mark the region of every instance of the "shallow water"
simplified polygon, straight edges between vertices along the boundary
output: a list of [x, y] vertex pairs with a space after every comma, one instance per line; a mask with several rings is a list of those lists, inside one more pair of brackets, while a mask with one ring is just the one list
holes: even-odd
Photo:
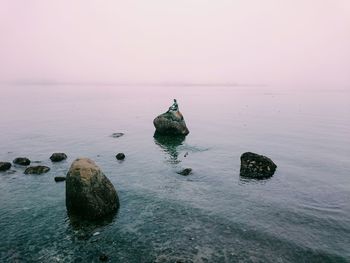
[[[1, 116], [0, 161], [12, 161], [15, 157], [24, 156], [51, 167], [51, 171], [43, 175], [24, 175], [21, 167], [12, 167], [13, 171], [0, 174], [0, 262], [24, 261], [51, 262], [98, 262], [100, 253], [107, 254], [112, 262], [350, 262], [350, 92], [338, 90], [309, 91], [277, 90], [265, 87], [168, 87], [56, 85], [42, 86], [1, 86], [0, 107]], [[73, 159], [84, 156], [94, 159], [117, 189], [121, 203], [119, 213], [111, 220], [95, 224], [72, 225], [66, 213], [65, 202], [65, 183], [54, 183], [53, 176], [65, 176]], [[152, 122], [154, 117], [169, 107], [175, 97], [191, 132], [184, 141], [164, 142], [153, 138], [154, 128]], [[240, 155], [247, 150], [270, 156], [279, 167], [271, 179], [259, 181], [239, 178]], [[65, 162], [52, 164], [48, 158], [53, 152], [64, 152], [69, 156]], [[193, 168], [193, 174], [185, 178], [175, 172], [188, 167]], [[119, 151], [126, 154], [126, 160], [120, 163], [114, 157]], [[110, 137], [114, 132], [124, 132], [124, 136], [117, 138]]]

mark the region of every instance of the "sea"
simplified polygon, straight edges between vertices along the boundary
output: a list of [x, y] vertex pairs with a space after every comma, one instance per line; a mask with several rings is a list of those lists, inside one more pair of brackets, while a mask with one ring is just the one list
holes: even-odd
[[[0, 262], [100, 262], [100, 256], [106, 256], [110, 262], [293, 262], [350, 262], [350, 89], [305, 89], [262, 86], [216, 85], [165, 85], [89, 84], [65, 83], [59, 84], [0, 84], [0, 161], [12, 162], [16, 157], [28, 157], [34, 165], [46, 165], [52, 169], [47, 173], [39, 175], [25, 175], [23, 167], [15, 165], [7, 172], [0, 172]], [[94, 222], [74, 222], [68, 217], [65, 202], [65, 182], [55, 183], [54, 176], [66, 176], [72, 161], [84, 156], [95, 161], [116, 188], [120, 201], [120, 208], [114, 217]], [[170, 140], [154, 139], [153, 119], [171, 106], [173, 99], [177, 100], [190, 133], [186, 138]], [[271, 158], [277, 165], [276, 173], [269, 179], [259, 180], [240, 177], [240, 156], [245, 152], [254, 152]], [[68, 157], [64, 162], [52, 163], [49, 158], [53, 152], [65, 152]], [[186, 168], [192, 168], [192, 173], [186, 177], [177, 173]], [[122, 151], [126, 156], [125, 161], [118, 161], [115, 156]], [[116, 139], [112, 133], [124, 133]]]

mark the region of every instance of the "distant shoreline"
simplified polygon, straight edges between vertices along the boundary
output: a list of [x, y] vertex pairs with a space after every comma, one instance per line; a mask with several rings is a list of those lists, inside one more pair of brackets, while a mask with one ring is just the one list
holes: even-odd
[[197, 86], [214, 86], [218, 87], [219, 86], [224, 87], [222, 86], [231, 87], [267, 87], [267, 84], [263, 84], [231, 83], [212, 83], [190, 82], [185, 82], [181, 83], [173, 82], [118, 82], [72, 82], [38, 81], [7, 81], [5, 82], [0, 82], [0, 84], [10, 85], [35, 86], [33, 85], [39, 86], [37, 85], [44, 86], [68, 85], [75, 86], [93, 86], [97, 85], [102, 86], [166, 86], [181, 87], [192, 86], [190, 87]]

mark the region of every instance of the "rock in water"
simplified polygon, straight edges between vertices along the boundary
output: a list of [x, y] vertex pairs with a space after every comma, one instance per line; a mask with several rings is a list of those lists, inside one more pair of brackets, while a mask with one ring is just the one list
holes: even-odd
[[46, 166], [33, 166], [26, 168], [27, 169], [23, 172], [26, 174], [41, 174], [46, 173], [51, 170], [50, 169], [50, 168]]
[[21, 165], [25, 166], [30, 165], [31, 161], [27, 158], [23, 157], [17, 157], [19, 158], [15, 158], [13, 161], [14, 164]]
[[82, 158], [74, 161], [71, 166], [66, 178], [66, 206], [69, 214], [78, 216], [85, 219], [98, 219], [116, 212], [119, 207], [119, 199], [116, 191], [113, 185], [96, 164], [91, 160], [86, 158]]
[[111, 137], [116, 138], [122, 137], [124, 134], [125, 133], [113, 133], [111, 136]]
[[0, 162], [0, 171], [6, 171], [10, 169], [12, 165], [10, 162]]
[[177, 173], [181, 175], [186, 176], [190, 175], [192, 173], [192, 169], [190, 168], [186, 168], [178, 172]]
[[153, 122], [157, 133], [163, 135], [188, 135], [189, 131], [182, 115], [179, 111], [175, 112], [167, 112], [162, 114], [155, 118]]
[[156, 129], [156, 133], [157, 133], [161, 135], [183, 135], [185, 136], [189, 134], [189, 131], [187, 127], [184, 119], [183, 116], [178, 109], [178, 106], [176, 100], [174, 100], [174, 104], [171, 106], [167, 112], [162, 114], [155, 118], [153, 122]]
[[269, 158], [264, 156], [249, 152], [247, 152], [241, 155], [241, 161], [240, 176], [258, 179], [268, 178], [271, 177], [274, 173], [277, 167], [275, 163]]
[[108, 256], [105, 254], [101, 254], [99, 258], [100, 261], [107, 261], [108, 260]]
[[64, 153], [53, 153], [50, 158], [51, 161], [54, 162], [59, 162], [63, 160], [67, 159], [67, 155]]
[[116, 159], [119, 160], [124, 160], [125, 158], [125, 154], [123, 153], [119, 153], [116, 155]]
[[58, 176], [54, 177], [55, 182], [59, 182], [67, 180], [66, 179], [66, 177], [62, 176]]

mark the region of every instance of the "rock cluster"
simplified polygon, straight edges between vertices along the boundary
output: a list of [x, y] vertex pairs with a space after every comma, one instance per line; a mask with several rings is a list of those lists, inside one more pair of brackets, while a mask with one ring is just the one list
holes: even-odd
[[91, 160], [87, 158], [80, 158], [73, 162], [66, 177], [66, 206], [69, 214], [78, 216], [87, 219], [97, 219], [115, 213], [119, 207], [119, 201], [117, 193], [113, 185], [96, 164]]

